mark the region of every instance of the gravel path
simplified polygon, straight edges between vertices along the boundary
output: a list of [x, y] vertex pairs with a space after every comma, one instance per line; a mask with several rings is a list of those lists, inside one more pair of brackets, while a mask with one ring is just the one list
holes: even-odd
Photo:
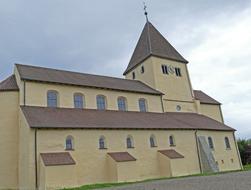
[[201, 176], [191, 177], [176, 179], [163, 180], [147, 182], [143, 183], [135, 184], [113, 188], [106, 188], [106, 190], [251, 190], [251, 171], [247, 171], [245, 172], [237, 172], [211, 176]]

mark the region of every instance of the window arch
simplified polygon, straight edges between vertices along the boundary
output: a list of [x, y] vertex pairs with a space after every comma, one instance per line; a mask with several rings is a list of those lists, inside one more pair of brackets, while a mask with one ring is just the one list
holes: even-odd
[[100, 110], [105, 110], [107, 106], [106, 105], [106, 97], [103, 95], [97, 95], [96, 99], [97, 103], [97, 109]]
[[73, 143], [73, 137], [71, 136], [67, 136], [65, 142], [65, 149], [68, 150], [73, 150], [74, 148], [74, 143], [73, 145], [74, 141]]
[[175, 146], [175, 142], [174, 137], [175, 136], [171, 135], [169, 137], [169, 142], [170, 146]]
[[139, 108], [140, 112], [147, 112], [147, 104], [146, 99], [142, 98], [140, 98], [138, 104], [139, 102]]
[[213, 137], [208, 137], [208, 144], [210, 149], [214, 149], [214, 144], [212, 138]]
[[121, 111], [127, 111], [127, 101], [125, 97], [118, 97], [117, 102], [118, 106], [118, 110]]
[[230, 142], [229, 143], [229, 138], [227, 137], [225, 137], [225, 143], [226, 149], [231, 149]]
[[58, 107], [58, 92], [54, 90], [50, 90], [48, 91], [47, 92], [47, 106], [50, 107]]
[[107, 148], [106, 144], [106, 140], [104, 136], [100, 136], [99, 141], [99, 149], [106, 149]]
[[127, 148], [134, 148], [134, 146], [133, 137], [130, 135], [128, 135], [126, 139]]
[[149, 141], [150, 139], [150, 147], [157, 147], [156, 137], [153, 135], [151, 135]]
[[80, 109], [84, 108], [84, 98], [83, 94], [79, 93], [75, 93], [74, 96], [74, 108], [80, 108]]

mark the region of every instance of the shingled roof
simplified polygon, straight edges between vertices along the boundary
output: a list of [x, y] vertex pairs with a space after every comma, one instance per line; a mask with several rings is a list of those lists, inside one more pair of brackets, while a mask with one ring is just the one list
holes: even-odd
[[0, 82], [0, 91], [19, 91], [18, 85], [17, 84], [16, 79], [14, 75], [11, 75], [11, 76], [4, 80], [5, 81]]
[[234, 129], [229, 127], [226, 125], [210, 118], [199, 114], [193, 113], [189, 113], [175, 112], [167, 113], [135, 112], [129, 111], [125, 112], [119, 111], [103, 111], [91, 109], [58, 108], [38, 107], [24, 106], [26, 107], [21, 106], [22, 111], [28, 123], [31, 128], [59, 128], [63, 129], [66, 128], [79, 129], [83, 128], [88, 129], [193, 129], [210, 130], [229, 131], [233, 131]]
[[188, 63], [188, 61], [182, 57], [182, 56], [163, 36], [149, 21], [145, 25], [138, 42], [132, 56], [127, 68], [126, 69], [124, 73], [124, 75], [126, 74], [151, 55], [168, 59], [184, 63]]
[[202, 91], [200, 90], [196, 90], [192, 91], [194, 92], [195, 99], [200, 100], [201, 103], [209, 104], [213, 104], [220, 105], [221, 103], [211, 97]]
[[176, 159], [183, 158], [185, 157], [176, 151], [177, 150], [172, 149], [169, 149], [165, 150], [161, 150], [157, 151], [164, 155], [171, 159]]
[[43, 161], [45, 166], [49, 166], [64, 165], [74, 165], [76, 164], [73, 158], [72, 157], [69, 152], [53, 152], [49, 153], [40, 153], [40, 155]]
[[125, 162], [132, 161], [136, 161], [136, 158], [135, 158], [130, 154], [127, 152], [110, 152], [112, 153], [107, 153], [111, 158], [117, 162]]
[[149, 94], [158, 95], [162, 94], [162, 93], [154, 89], [139, 81], [135, 80], [131, 80], [104, 76], [94, 75], [82, 73], [72, 72], [47, 68], [26, 65], [16, 64], [19, 73], [22, 80], [30, 81], [43, 82], [62, 84], [69, 85], [81, 86], [86, 87], [90, 87], [116, 90], [133, 92]]

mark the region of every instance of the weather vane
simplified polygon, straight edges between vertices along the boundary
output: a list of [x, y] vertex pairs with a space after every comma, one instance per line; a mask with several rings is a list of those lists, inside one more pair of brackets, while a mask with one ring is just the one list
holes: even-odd
[[147, 7], [145, 2], [143, 2], [144, 8], [144, 15], [146, 16], [146, 20], [148, 23], [148, 16]]

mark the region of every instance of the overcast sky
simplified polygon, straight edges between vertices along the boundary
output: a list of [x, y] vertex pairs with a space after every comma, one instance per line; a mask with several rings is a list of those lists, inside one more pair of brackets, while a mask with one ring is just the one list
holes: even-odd
[[[127, 65], [145, 23], [142, 0], [108, 0], [104, 1], [96, 0], [44, 0], [40, 1], [28, 0], [0, 0], [0, 80], [4, 79], [13, 72], [13, 63], [19, 63], [28, 64], [82, 72], [121, 77]], [[251, 138], [251, 12], [251, 0], [176, 0], [145, 0], [148, 6], [149, 18], [152, 23], [183, 56], [190, 61], [188, 65], [192, 82], [194, 89], [201, 89], [219, 101], [223, 103], [222, 107], [226, 124], [237, 129], [237, 136], [243, 138]]]

